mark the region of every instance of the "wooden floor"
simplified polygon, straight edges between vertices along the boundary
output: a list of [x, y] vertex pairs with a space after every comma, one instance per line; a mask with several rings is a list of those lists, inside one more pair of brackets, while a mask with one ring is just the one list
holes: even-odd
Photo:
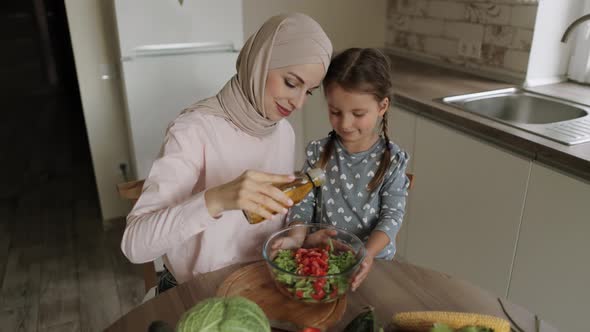
[[107, 231], [103, 231], [91, 174], [50, 179], [24, 192], [17, 198], [0, 199], [0, 331], [100, 331], [139, 303], [143, 297], [143, 283], [139, 267], [131, 264], [126, 260], [119, 249], [122, 227], [116, 226]]

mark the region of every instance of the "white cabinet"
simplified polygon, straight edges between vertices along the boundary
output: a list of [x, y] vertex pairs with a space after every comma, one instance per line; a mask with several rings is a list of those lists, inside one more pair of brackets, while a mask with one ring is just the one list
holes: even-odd
[[548, 321], [562, 331], [589, 331], [587, 317], [590, 312], [590, 183], [564, 174], [542, 165], [534, 163], [532, 168], [510, 287], [508, 295], [511, 301], [522, 305]]
[[[388, 134], [391, 140], [397, 144], [410, 155], [410, 161], [407, 167], [407, 173], [413, 173], [414, 157], [414, 150], [416, 127], [416, 122], [417, 116], [413, 113], [394, 106], [395, 107], [390, 108], [388, 120]], [[410, 191], [408, 197], [406, 212], [403, 223], [396, 240], [397, 252], [397, 256], [403, 259], [406, 257], [407, 231], [411, 222], [411, 215], [410, 208], [413, 204], [412, 191]]]
[[469, 281], [500, 296], [507, 295], [509, 279], [523, 207], [531, 161], [460, 132], [422, 117], [417, 117], [413, 169], [416, 179], [409, 207], [410, 222], [406, 226], [407, 231], [405, 257], [410, 262], [450, 274]]

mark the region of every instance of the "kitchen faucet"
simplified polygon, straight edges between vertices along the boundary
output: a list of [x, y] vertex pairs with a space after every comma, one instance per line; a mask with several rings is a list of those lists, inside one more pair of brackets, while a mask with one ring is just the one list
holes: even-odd
[[561, 41], [563, 43], [567, 42], [568, 37], [572, 29], [573, 29], [580, 24], [585, 21], [586, 21], [590, 20], [590, 14], [586, 14], [586, 15], [580, 17], [570, 24], [564, 33], [562, 38]]

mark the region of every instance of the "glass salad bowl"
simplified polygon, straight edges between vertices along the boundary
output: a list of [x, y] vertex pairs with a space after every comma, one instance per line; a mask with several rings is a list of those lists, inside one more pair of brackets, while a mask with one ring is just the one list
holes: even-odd
[[271, 235], [265, 242], [263, 248], [263, 256], [272, 277], [279, 291], [288, 297], [298, 301], [309, 303], [322, 303], [333, 302], [345, 295], [350, 288], [352, 278], [359, 268], [365, 256], [365, 248], [363, 242], [355, 235], [345, 230], [328, 225], [318, 224], [298, 224], [283, 229]]

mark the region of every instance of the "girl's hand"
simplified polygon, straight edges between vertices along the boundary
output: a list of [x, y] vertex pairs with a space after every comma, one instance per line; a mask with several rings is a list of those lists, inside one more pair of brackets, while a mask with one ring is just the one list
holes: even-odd
[[337, 231], [332, 229], [322, 229], [312, 233], [306, 238], [305, 237], [304, 246], [308, 248], [314, 247], [318, 247], [324, 245], [328, 243], [330, 239], [337, 235]]
[[[273, 260], [279, 250], [284, 249], [298, 249], [302, 246], [304, 241], [307, 234], [307, 231], [305, 227], [295, 227], [290, 231], [288, 235], [281, 238], [275, 240], [271, 245], [271, 257]], [[291, 226], [300, 224], [304, 224], [301, 222], [292, 222]]]
[[374, 256], [370, 255], [367, 255], [364, 260], [361, 264], [360, 268], [357, 272], [353, 278], [351, 287], [352, 291], [355, 291], [366, 278], [371, 270], [374, 259]]
[[275, 240], [271, 245], [270, 257], [273, 261], [279, 251], [283, 249], [298, 249], [302, 246], [303, 240], [296, 236], [290, 235]]
[[288, 212], [285, 207], [289, 207], [293, 205], [292, 200], [284, 193], [271, 184], [278, 184], [291, 182], [296, 178], [292, 175], [283, 175], [273, 174], [248, 170], [240, 176], [232, 181], [222, 185], [208, 189], [205, 194], [205, 200], [210, 215], [216, 217], [224, 211], [241, 209], [249, 212], [258, 214], [267, 219], [272, 218], [273, 214]]

